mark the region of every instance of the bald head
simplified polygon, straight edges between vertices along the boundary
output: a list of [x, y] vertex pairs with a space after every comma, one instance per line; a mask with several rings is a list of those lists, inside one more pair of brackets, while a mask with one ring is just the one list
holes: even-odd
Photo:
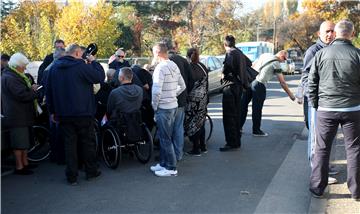
[[334, 30], [335, 24], [333, 22], [329, 21], [324, 21], [320, 26], [319, 33], [319, 37], [322, 42], [326, 44], [329, 44], [334, 40], [335, 36]]
[[286, 60], [287, 58], [287, 54], [288, 56], [287, 51], [283, 50], [279, 51], [276, 55], [276, 56], [281, 62]]
[[350, 40], [354, 34], [354, 26], [352, 22], [348, 20], [341, 20], [336, 24], [335, 29], [336, 38], [341, 38]]

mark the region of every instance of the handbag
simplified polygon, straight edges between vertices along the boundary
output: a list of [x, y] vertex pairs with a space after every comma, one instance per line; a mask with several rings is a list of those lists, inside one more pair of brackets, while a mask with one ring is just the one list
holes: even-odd
[[249, 66], [248, 65], [246, 69], [247, 71], [247, 77], [250, 84], [253, 80], [255, 80], [257, 75], [258, 75], [258, 72], [253, 68]]

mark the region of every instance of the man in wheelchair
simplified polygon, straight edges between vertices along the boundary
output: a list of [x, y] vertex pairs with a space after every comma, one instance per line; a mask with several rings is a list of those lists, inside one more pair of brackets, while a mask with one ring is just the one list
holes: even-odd
[[133, 74], [132, 70], [128, 66], [120, 69], [119, 77], [118, 77], [121, 84], [119, 87], [111, 91], [108, 99], [107, 110], [107, 115], [109, 118], [109, 123], [115, 128], [119, 129], [120, 133], [122, 134], [126, 133], [128, 139], [133, 141], [142, 136], [138, 134], [138, 128], [142, 122], [140, 110], [141, 108], [143, 97], [143, 90], [139, 85], [132, 84]]

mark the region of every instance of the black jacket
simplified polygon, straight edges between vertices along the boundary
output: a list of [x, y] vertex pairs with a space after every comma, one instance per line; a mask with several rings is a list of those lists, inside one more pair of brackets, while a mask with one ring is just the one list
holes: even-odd
[[238, 49], [234, 47], [227, 51], [227, 52], [225, 57], [223, 70], [224, 78], [227, 81], [237, 84], [242, 85], [243, 88], [247, 89], [249, 86], [246, 70], [247, 65], [247, 61], [245, 55]]
[[342, 39], [335, 39], [330, 45], [322, 49], [316, 53], [309, 75], [309, 98], [314, 108], [318, 108], [318, 106], [332, 108], [346, 108], [360, 105], [360, 50], [352, 45], [351, 41]]
[[177, 54], [173, 51], [169, 51], [169, 59], [175, 63], [179, 68], [181, 74], [184, 80], [187, 90], [185, 90], [177, 97], [178, 101], [178, 107], [185, 107], [187, 103], [187, 98], [189, 82], [190, 81], [191, 69], [190, 65], [186, 59]]
[[43, 78], [43, 73], [46, 68], [52, 63], [54, 59], [53, 57], [53, 53], [50, 54], [49, 54], [44, 58], [43, 62], [40, 66], [38, 70], [37, 83], [38, 84], [40, 84]]
[[1, 96], [3, 113], [5, 117], [2, 125], [8, 127], [23, 127], [30, 126], [34, 124], [36, 112], [35, 111], [34, 100], [37, 98], [37, 94], [31, 88], [27, 87], [26, 83], [23, 79], [8, 68], [7, 67], [1, 77]]
[[96, 108], [95, 103], [95, 98], [93, 88], [93, 84], [101, 83], [104, 82], [105, 76], [104, 70], [98, 62], [94, 61], [90, 64], [86, 64], [83, 59], [77, 59], [71, 56], [64, 56], [54, 62], [48, 73], [48, 78], [46, 90], [46, 99], [50, 114], [55, 113], [59, 118], [74, 117], [90, 117], [95, 115]]

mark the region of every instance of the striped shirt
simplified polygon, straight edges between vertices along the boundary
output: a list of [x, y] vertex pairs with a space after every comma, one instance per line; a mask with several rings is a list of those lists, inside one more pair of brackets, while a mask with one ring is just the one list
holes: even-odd
[[155, 68], [153, 75], [152, 98], [152, 106], [155, 112], [158, 108], [165, 109], [172, 109], [178, 107], [177, 100], [177, 96], [186, 89], [185, 83], [182, 77], [179, 69], [177, 65], [171, 60], [167, 59], [168, 60], [161, 61]]

